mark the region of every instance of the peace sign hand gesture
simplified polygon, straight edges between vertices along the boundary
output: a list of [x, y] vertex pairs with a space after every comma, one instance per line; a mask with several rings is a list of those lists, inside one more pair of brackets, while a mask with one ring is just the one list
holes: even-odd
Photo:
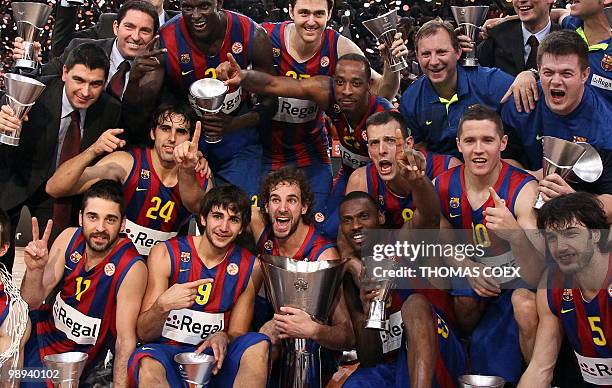
[[52, 231], [53, 221], [49, 220], [44, 231], [42, 238], [39, 238], [39, 227], [37, 217], [32, 217], [32, 241], [29, 242], [25, 249], [24, 260], [28, 271], [33, 271], [44, 270], [49, 258], [48, 246], [48, 242]]

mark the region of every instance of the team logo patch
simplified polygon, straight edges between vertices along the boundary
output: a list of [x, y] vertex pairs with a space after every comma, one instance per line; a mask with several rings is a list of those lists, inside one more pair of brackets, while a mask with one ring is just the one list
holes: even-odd
[[279, 48], [273, 48], [273, 56], [276, 58], [280, 57], [281, 52]]
[[569, 302], [573, 300], [573, 296], [572, 289], [564, 289], [562, 296], [562, 299], [565, 301]]
[[314, 217], [316, 222], [322, 223], [325, 219], [325, 217], [323, 213], [319, 212], [317, 212]]
[[602, 59], [601, 64], [602, 68], [606, 71], [612, 71], [612, 55], [606, 53]]
[[238, 273], [239, 269], [238, 265], [234, 263], [230, 263], [227, 267], [227, 273], [232, 276], [236, 275]]
[[104, 271], [107, 276], [112, 276], [115, 272], [115, 265], [112, 263], [107, 263], [104, 268]]
[[449, 202], [449, 206], [454, 209], [459, 208], [460, 204], [460, 199], [457, 197], [451, 197], [450, 201]]
[[180, 55], [180, 61], [181, 63], [186, 64], [190, 62], [191, 60], [190, 55], [187, 53]]
[[191, 256], [190, 252], [181, 252], [180, 259], [183, 262], [189, 262], [191, 258]]
[[70, 256], [70, 261], [74, 263], [78, 263], [81, 260], [82, 256], [79, 252], [75, 251]]
[[334, 104], [333, 106], [333, 110], [335, 113], [339, 113], [341, 112], [341, 108], [338, 104]]
[[150, 171], [145, 169], [141, 169], [141, 174], [140, 174], [142, 179], [150, 179]]
[[273, 242], [271, 240], [267, 240], [264, 244], [264, 248], [267, 250], [271, 250], [273, 247]]
[[239, 42], [235, 42], [232, 46], [232, 51], [234, 54], [238, 54], [242, 53], [243, 49], [243, 45]]
[[368, 138], [367, 140], [367, 135], [366, 131], [362, 131], [362, 136], [363, 140], [367, 142]]
[[322, 67], [327, 67], [329, 65], [330, 61], [329, 57], [325, 56], [323, 56], [320, 61], [321, 68]]
[[384, 206], [385, 203], [384, 198], [382, 195], [379, 195], [378, 197], [379, 203], [382, 205], [380, 206]]
[[573, 136], [573, 142], [588, 142], [588, 139], [585, 137], [577, 136]]
[[608, 288], [608, 292], [610, 297], [612, 297], [612, 284], [611, 282]]

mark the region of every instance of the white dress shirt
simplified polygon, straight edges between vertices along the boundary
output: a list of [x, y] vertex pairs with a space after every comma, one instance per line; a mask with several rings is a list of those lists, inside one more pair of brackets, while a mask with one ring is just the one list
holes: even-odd
[[528, 44], [528, 40], [532, 34], [537, 38], [538, 42], [542, 42], [545, 36], [550, 32], [551, 26], [551, 22], [550, 17], [546, 26], [541, 30], [533, 34], [526, 29], [523, 23], [521, 23], [523, 37], [524, 49], [524, 62], [526, 62], [531, 50], [531, 46]]

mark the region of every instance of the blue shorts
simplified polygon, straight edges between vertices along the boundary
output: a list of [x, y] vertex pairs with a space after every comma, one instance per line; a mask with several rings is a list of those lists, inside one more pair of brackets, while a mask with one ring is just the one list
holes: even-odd
[[342, 166], [333, 179], [333, 183], [331, 191], [328, 196], [325, 204], [325, 208], [323, 212], [324, 219], [320, 221], [315, 218], [315, 225], [320, 233], [331, 239], [336, 240], [338, 236], [339, 224], [340, 220], [339, 209], [340, 204], [345, 195], [346, 189], [350, 176], [354, 170], [353, 169]]
[[205, 154], [213, 174], [216, 187], [225, 184], [232, 184], [238, 186], [247, 193], [250, 199], [258, 193], [261, 176], [261, 160], [262, 150], [260, 145], [256, 144], [252, 144], [244, 147], [229, 159], [225, 159], [219, 158]]
[[[312, 207], [312, 214], [320, 213], [325, 214], [325, 206], [332, 184], [332, 172], [330, 164], [314, 164], [309, 166], [300, 168], [306, 175], [310, 184], [310, 188], [314, 195], [314, 203]], [[268, 175], [271, 171], [271, 164], [264, 164], [262, 170], [262, 178]]]
[[[455, 387], [458, 377], [464, 374], [466, 369], [466, 357], [465, 352], [457, 336], [450, 330], [442, 316], [436, 309], [432, 307], [433, 318], [437, 323], [435, 328], [438, 340], [438, 354], [432, 387], [449, 388]], [[373, 387], [371, 388], [392, 387], [404, 388], [410, 386], [410, 380], [407, 359], [407, 351], [405, 346], [401, 346], [397, 351], [397, 357], [395, 362], [381, 363], [369, 368], [359, 368], [351, 374], [344, 384], [343, 388]]]
[[[174, 361], [174, 356], [179, 353], [196, 351], [197, 346], [189, 345], [178, 345], [155, 343], [149, 343], [137, 348], [128, 361], [128, 371], [129, 385], [132, 387], [137, 387], [138, 383], [139, 361], [143, 358], [150, 357], [161, 363], [164, 367], [166, 371], [166, 378], [170, 387], [178, 387], [187, 386], [182, 379], [178, 365]], [[212, 377], [206, 388], [221, 387], [231, 387], [233, 384], [239, 369], [242, 355], [248, 348], [262, 341], [271, 342], [266, 335], [258, 333], [248, 333], [236, 338], [228, 344], [227, 352], [221, 369], [218, 374]], [[204, 353], [211, 354], [211, 349], [207, 349]]]

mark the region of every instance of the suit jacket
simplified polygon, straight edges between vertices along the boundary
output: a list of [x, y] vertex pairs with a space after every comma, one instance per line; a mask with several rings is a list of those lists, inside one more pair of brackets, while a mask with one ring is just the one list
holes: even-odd
[[[64, 83], [60, 77], [42, 77], [40, 81], [46, 84], [45, 89], [29, 113], [29, 121], [23, 123], [20, 142], [17, 147], [0, 144], [0, 208], [10, 209], [22, 203], [49, 179], [55, 170], [56, 151], [60, 124], [62, 105], [62, 95]], [[105, 130], [117, 127], [120, 117], [120, 103], [103, 92], [99, 99], [87, 111], [81, 143], [81, 151], [92, 145]]]
[[[116, 19], [117, 13], [105, 13], [101, 14], [96, 24], [89, 28], [77, 31], [75, 29], [77, 22], [77, 7], [61, 7], [58, 0], [56, 8], [55, 24], [53, 29], [52, 40], [51, 53], [53, 57], [60, 56], [73, 39], [79, 38], [98, 39], [114, 38], [113, 23]], [[166, 21], [170, 20], [171, 18], [180, 13], [180, 11], [170, 11], [164, 10], [164, 16]]]
[[100, 39], [93, 39], [85, 38], [73, 39], [70, 43], [60, 55], [54, 57], [47, 63], [41, 67], [41, 72], [43, 76], [61, 76], [62, 72], [63, 66], [71, 50], [83, 43], [94, 43], [102, 48], [110, 58], [110, 56], [115, 40], [114, 36], [112, 38]]
[[[505, 72], [515, 76], [522, 71], [527, 70], [525, 66], [523, 37], [521, 24], [520, 20], [517, 19], [501, 23], [491, 30], [489, 38], [485, 40], [478, 46], [477, 55], [480, 65], [490, 67], [495, 67], [499, 68]], [[550, 32], [561, 29], [558, 24], [552, 23]]]

